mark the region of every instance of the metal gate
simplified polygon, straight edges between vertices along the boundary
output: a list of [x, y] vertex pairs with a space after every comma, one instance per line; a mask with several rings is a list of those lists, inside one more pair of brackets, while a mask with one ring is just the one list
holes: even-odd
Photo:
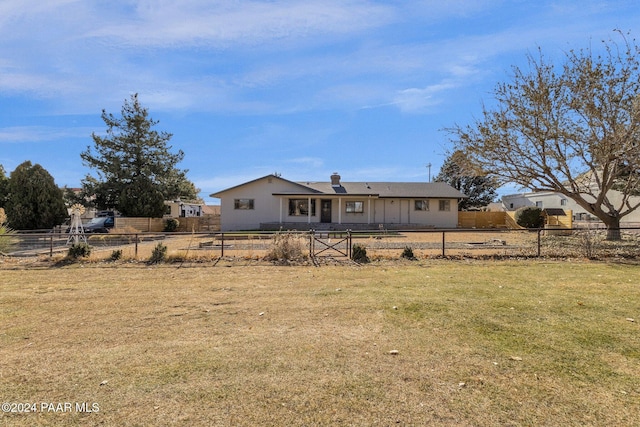
[[346, 257], [350, 259], [352, 254], [352, 236], [350, 230], [337, 232], [326, 232], [311, 230], [310, 233], [310, 255], [312, 259], [318, 256], [337, 256]]

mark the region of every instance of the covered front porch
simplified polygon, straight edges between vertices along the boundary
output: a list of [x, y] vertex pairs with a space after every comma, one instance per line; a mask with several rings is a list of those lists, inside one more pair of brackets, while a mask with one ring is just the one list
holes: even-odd
[[332, 226], [340, 230], [355, 228], [347, 225], [364, 226], [366, 230], [377, 226], [380, 221], [375, 218], [375, 204], [378, 199], [376, 195], [367, 195], [357, 194], [346, 197], [342, 195], [294, 194], [278, 194], [278, 227], [286, 225], [294, 229], [327, 229]]
[[[378, 229], [382, 225], [387, 229], [426, 229], [441, 226], [443, 212], [425, 210], [421, 211], [414, 209], [415, 199], [407, 198], [380, 198], [375, 195], [366, 195], [358, 194], [346, 196], [342, 195], [312, 195], [290, 194], [284, 195], [278, 194], [278, 212], [276, 229], [283, 228], [302, 230], [316, 229], [355, 230], [366, 229], [364, 230]], [[263, 222], [268, 229], [274, 229], [270, 222]], [[453, 226], [457, 225], [457, 217], [449, 221]], [[446, 211], [444, 215], [447, 219], [451, 216]], [[424, 200], [419, 200], [424, 203], [429, 203]]]
[[311, 230], [322, 231], [344, 231], [348, 230], [357, 231], [375, 231], [398, 230], [417, 230], [434, 229], [435, 227], [431, 225], [418, 224], [378, 223], [374, 224], [370, 223], [334, 223], [312, 222], [305, 223], [295, 222], [268, 222], [260, 224], [260, 230], [267, 231], [287, 230], [296, 231], [307, 231]]

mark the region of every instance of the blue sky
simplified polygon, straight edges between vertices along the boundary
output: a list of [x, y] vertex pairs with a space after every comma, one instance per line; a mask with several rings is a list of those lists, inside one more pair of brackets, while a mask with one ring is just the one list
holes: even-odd
[[275, 172], [292, 181], [328, 181], [332, 172], [340, 173], [344, 181], [427, 181], [430, 162], [432, 177], [436, 175], [451, 145], [443, 128], [470, 122], [479, 116], [483, 105], [492, 106], [491, 92], [497, 82], [509, 80], [511, 65], [526, 66], [526, 55], [541, 48], [547, 57], [561, 62], [563, 53], [573, 48], [601, 48], [600, 40], [615, 37], [614, 28], [640, 36], [640, 6], [636, 0], [426, 0], [422, 1], [320, 0], [222, 0], [110, 0], [1, 0], [0, 9], [0, 163], [8, 173], [25, 160], [41, 164], [61, 186], [77, 187], [89, 171], [78, 154], [92, 144], [91, 133], [105, 133], [100, 111], [119, 114], [123, 101], [136, 92], [152, 118], [160, 121], [156, 129], [173, 133], [172, 148], [186, 152], [182, 164], [208, 204], [218, 202], [208, 194]]

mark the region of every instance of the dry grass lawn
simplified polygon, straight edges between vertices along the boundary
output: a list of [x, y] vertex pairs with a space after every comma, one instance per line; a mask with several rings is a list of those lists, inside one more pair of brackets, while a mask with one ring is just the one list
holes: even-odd
[[[634, 265], [591, 263], [539, 262], [458, 262], [428, 261], [325, 267], [232, 266], [221, 263], [198, 266], [106, 264], [73, 265], [62, 268], [27, 269], [0, 267], [0, 401], [36, 404], [36, 413], [0, 413], [0, 426], [99, 426], [414, 425], [490, 426], [551, 425], [574, 426], [637, 425], [640, 406], [640, 269]], [[45, 411], [44, 402], [73, 404], [72, 410]], [[98, 412], [78, 411], [75, 403], [97, 404]]]

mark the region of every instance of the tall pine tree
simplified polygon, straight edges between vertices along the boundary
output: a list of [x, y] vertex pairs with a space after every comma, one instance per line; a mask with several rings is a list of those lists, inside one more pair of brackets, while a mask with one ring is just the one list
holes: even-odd
[[486, 176], [477, 174], [469, 164], [469, 162], [464, 153], [457, 151], [449, 156], [445, 161], [439, 173], [434, 180], [447, 183], [469, 197], [459, 201], [459, 210], [463, 211], [483, 207], [494, 201], [497, 195], [497, 184], [495, 180]]
[[165, 210], [164, 201], [177, 198], [196, 199], [198, 190], [186, 177], [186, 170], [180, 170], [176, 166], [185, 156], [181, 150], [173, 154], [169, 144], [172, 134], [165, 132], [158, 132], [152, 128], [159, 123], [150, 118], [147, 109], [141, 106], [136, 93], [130, 100], [125, 100], [119, 118], [103, 110], [102, 118], [107, 127], [106, 136], [91, 134], [95, 145], [80, 154], [84, 164], [98, 171], [98, 177], [88, 176], [83, 180], [83, 189], [86, 196], [94, 198], [96, 206], [102, 209], [115, 209], [125, 216], [140, 217], [161, 217]]
[[9, 226], [17, 230], [39, 230], [50, 229], [62, 223], [68, 216], [63, 199], [63, 192], [55, 183], [53, 177], [39, 164], [33, 165], [29, 160], [21, 164], [11, 173], [8, 183], [8, 197], [5, 208]]

